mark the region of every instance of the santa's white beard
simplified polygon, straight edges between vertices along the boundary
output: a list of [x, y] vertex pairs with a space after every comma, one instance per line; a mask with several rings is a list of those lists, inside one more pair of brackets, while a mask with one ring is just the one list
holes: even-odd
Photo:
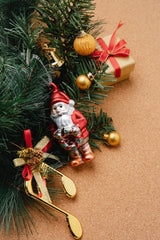
[[51, 114], [51, 118], [56, 125], [58, 129], [68, 129], [70, 130], [74, 125], [73, 120], [72, 122], [71, 114], [73, 113], [74, 109], [75, 108], [71, 107], [70, 108], [68, 112], [62, 112], [58, 114], [55, 115]]
[[69, 116], [66, 114], [63, 115], [56, 118], [54, 118], [54, 121], [57, 126], [58, 129], [64, 129], [62, 128], [71, 129], [72, 128], [74, 124], [73, 123], [72, 118], [71, 120], [71, 116]]

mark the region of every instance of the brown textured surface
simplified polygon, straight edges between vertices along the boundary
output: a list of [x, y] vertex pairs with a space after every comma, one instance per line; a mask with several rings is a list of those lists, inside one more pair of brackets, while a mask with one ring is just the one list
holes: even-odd
[[[136, 62], [135, 70], [132, 73], [129, 80], [121, 82], [114, 87], [114, 91], [109, 93], [109, 97], [104, 103], [103, 108], [113, 119], [115, 127], [121, 136], [121, 145], [116, 148], [108, 148], [102, 145], [102, 152], [96, 151], [96, 158], [93, 162], [76, 169], [69, 167], [62, 168], [62, 172], [73, 179], [77, 187], [77, 197], [73, 200], [66, 197], [55, 203], [60, 207], [75, 215], [81, 222], [83, 229], [83, 235], [82, 240], [156, 240], [160, 239], [160, 153], [159, 146], [160, 128], [159, 113], [160, 109], [159, 100], [160, 93], [159, 60], [160, 53], [159, 49], [160, 31], [159, 23], [160, 11], [160, 4], [159, 0], [134, 0], [130, 1], [126, 0], [96, 0], [96, 17], [105, 19], [106, 23], [102, 37], [112, 33], [120, 20], [126, 23], [118, 30], [118, 35], [126, 40], [132, 55]], [[37, 222], [37, 233], [35, 232], [33, 236], [29, 236], [29, 240], [72, 240], [73, 238], [68, 229], [65, 219], [61, 214], [57, 213], [58, 221], [51, 218], [46, 219], [38, 214], [34, 212]], [[9, 239], [17, 239], [13, 234]], [[26, 239], [22, 235], [21, 240]]]

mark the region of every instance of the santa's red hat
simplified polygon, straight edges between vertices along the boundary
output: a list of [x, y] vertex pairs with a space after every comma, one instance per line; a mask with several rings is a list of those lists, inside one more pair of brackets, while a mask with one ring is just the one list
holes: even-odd
[[57, 84], [51, 83], [50, 82], [49, 87], [53, 89], [53, 90], [51, 98], [51, 106], [56, 103], [59, 102], [63, 102], [70, 105], [71, 106], [73, 106], [75, 102], [73, 101], [75, 100], [71, 100], [64, 92], [58, 90], [57, 86], [55, 85]]

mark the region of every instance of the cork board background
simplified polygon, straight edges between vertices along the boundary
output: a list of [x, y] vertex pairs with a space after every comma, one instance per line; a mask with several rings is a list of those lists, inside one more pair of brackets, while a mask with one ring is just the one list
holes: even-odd
[[[60, 200], [56, 200], [55, 204], [65, 210], [77, 217], [81, 222], [83, 229], [83, 235], [82, 240], [156, 240], [160, 239], [160, 152], [159, 148], [160, 128], [159, 114], [160, 110], [160, 78], [159, 74], [160, 56], [159, 44], [160, 38], [160, 0], [134, 0], [130, 1], [126, 0], [96, 0], [96, 8], [95, 17], [99, 19], [103, 18], [106, 22], [101, 37], [111, 34], [121, 19], [125, 24], [118, 30], [118, 35], [126, 40], [132, 56], [135, 60], [136, 66], [129, 79], [115, 85], [114, 90], [110, 92], [108, 97], [102, 107], [113, 119], [114, 126], [121, 136], [121, 143], [119, 147], [111, 148], [101, 145], [101, 152], [97, 150], [95, 153], [96, 157], [94, 161], [76, 169], [74, 169], [68, 166], [60, 170], [73, 180], [77, 187], [77, 195], [75, 199], [69, 199], [64, 195]], [[64, 216], [56, 211], [52, 211], [58, 219], [50, 217], [45, 218], [36, 212], [31, 212], [34, 216], [37, 230], [33, 231], [33, 235], [29, 235], [28, 239], [33, 240], [72, 240], [73, 238], [69, 230]], [[6, 240], [12, 239], [19, 239], [13, 232]], [[23, 240], [27, 238], [21, 234], [20, 239]]]

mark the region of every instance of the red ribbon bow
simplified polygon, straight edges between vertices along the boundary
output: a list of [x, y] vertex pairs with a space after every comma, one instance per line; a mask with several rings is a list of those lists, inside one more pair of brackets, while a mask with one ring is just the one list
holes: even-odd
[[116, 57], [128, 57], [130, 53], [130, 50], [125, 47], [126, 43], [124, 39], [120, 40], [116, 45], [115, 39], [116, 41], [116, 33], [119, 28], [124, 24], [120, 21], [116, 29], [111, 37], [109, 44], [109, 46], [108, 47], [102, 38], [97, 39], [97, 40], [99, 44], [103, 50], [104, 51], [96, 50], [94, 51], [91, 56], [95, 57], [93, 58], [98, 58], [98, 61], [104, 62], [109, 58], [111, 63], [115, 70], [115, 76], [116, 78], [120, 77], [121, 71], [120, 67], [118, 63], [115, 58]]
[[[28, 130], [24, 130], [24, 136], [26, 144], [26, 147], [29, 148], [30, 146], [30, 148], [34, 147], [32, 145], [32, 140], [31, 133], [30, 129], [26, 129]], [[22, 172], [22, 175], [25, 180], [26, 181], [30, 180], [32, 176], [32, 172], [30, 166], [26, 164]], [[51, 146], [52, 145], [51, 140], [42, 150], [42, 152], [46, 152]]]

